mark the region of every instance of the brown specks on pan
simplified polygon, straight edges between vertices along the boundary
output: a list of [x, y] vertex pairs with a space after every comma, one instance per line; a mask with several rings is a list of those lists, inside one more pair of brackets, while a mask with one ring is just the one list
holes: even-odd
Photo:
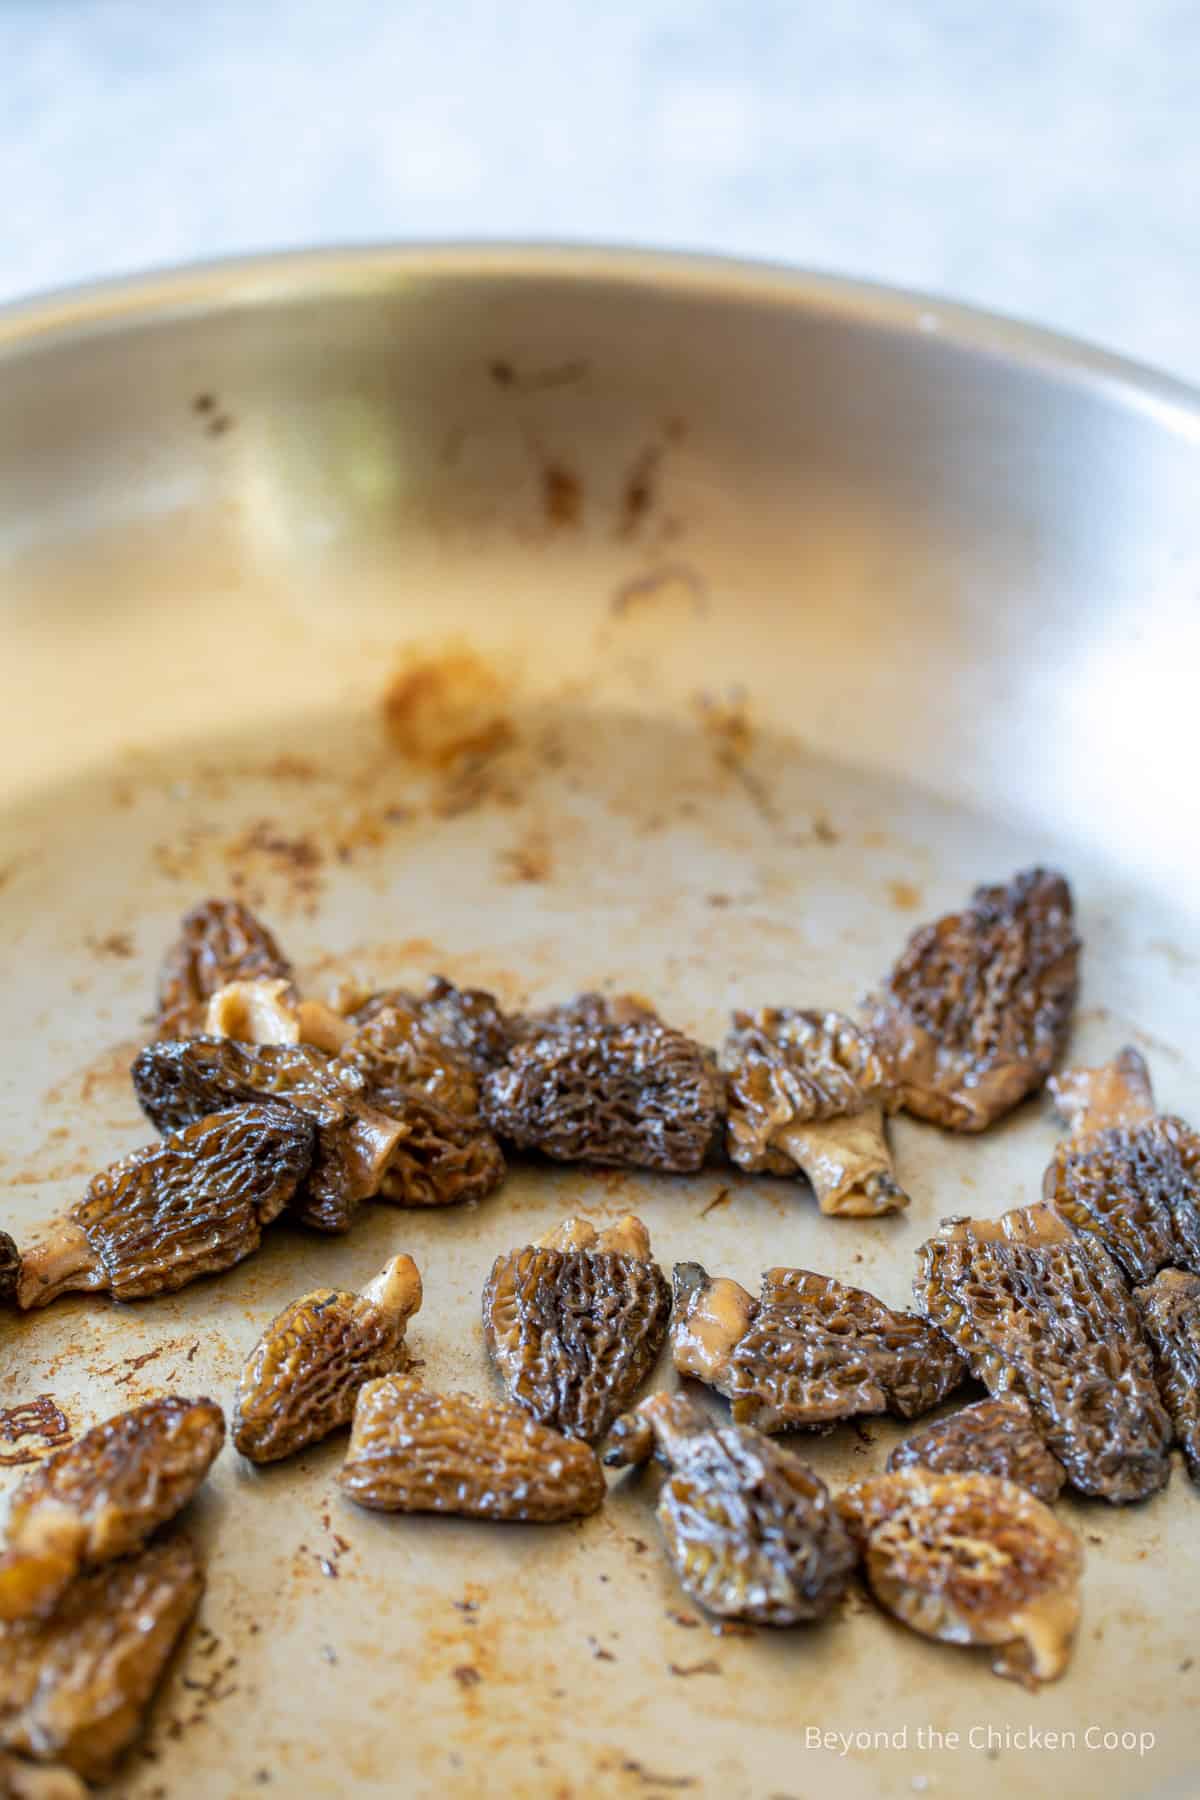
[[541, 366], [522, 366], [507, 357], [497, 356], [487, 364], [488, 376], [497, 388], [522, 393], [540, 392], [577, 384], [585, 379], [591, 367], [585, 358], [572, 358]]
[[548, 459], [542, 464], [541, 475], [542, 512], [547, 525], [556, 529], [577, 527], [581, 522], [584, 508], [584, 487], [580, 476], [563, 462]]
[[71, 1436], [70, 1422], [67, 1415], [51, 1394], [43, 1393], [28, 1401], [0, 1410], [0, 1466], [20, 1466], [38, 1461], [52, 1450], [66, 1444]]
[[221, 404], [216, 394], [212, 391], [204, 390], [194, 395], [191, 404], [191, 410], [201, 423], [207, 435], [214, 437], [222, 436], [232, 428], [234, 422], [232, 416]]
[[654, 605], [681, 604], [690, 615], [701, 615], [707, 611], [709, 603], [708, 587], [702, 575], [689, 563], [678, 559], [661, 563], [622, 582], [614, 591], [610, 605], [613, 615], [618, 618], [628, 617]]

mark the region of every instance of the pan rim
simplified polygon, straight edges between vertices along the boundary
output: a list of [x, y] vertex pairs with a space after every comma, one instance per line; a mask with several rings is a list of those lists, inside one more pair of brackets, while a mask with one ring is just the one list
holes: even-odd
[[640, 288], [678, 296], [766, 306], [872, 330], [903, 340], [935, 340], [953, 350], [1021, 368], [1031, 375], [1063, 382], [1150, 417], [1170, 431], [1200, 443], [1200, 388], [1152, 366], [1033, 322], [925, 292], [773, 261], [679, 250], [543, 241], [431, 240], [314, 246], [202, 260], [58, 288], [0, 304], [0, 369], [30, 353], [89, 341], [136, 325], [167, 324], [218, 312], [246, 311], [301, 300], [386, 292], [419, 280], [558, 282]]

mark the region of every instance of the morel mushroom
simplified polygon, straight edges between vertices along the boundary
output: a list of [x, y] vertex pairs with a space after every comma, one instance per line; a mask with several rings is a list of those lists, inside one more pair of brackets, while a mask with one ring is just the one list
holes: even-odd
[[759, 1302], [729, 1278], [712, 1279], [698, 1264], [680, 1264], [674, 1270], [675, 1310], [670, 1333], [676, 1370], [702, 1380], [730, 1399], [733, 1420], [769, 1432], [819, 1425], [863, 1414], [891, 1411], [909, 1419], [937, 1405], [966, 1377], [966, 1363], [941, 1332], [916, 1314], [895, 1311], [872, 1294], [809, 1271], [778, 1268], [764, 1272]]
[[1017, 1483], [1048, 1504], [1056, 1500], [1067, 1478], [1064, 1468], [1045, 1446], [1028, 1403], [1017, 1394], [1002, 1394], [995, 1398], [976, 1402], [916, 1432], [892, 1450], [886, 1466], [890, 1470], [921, 1466], [943, 1474], [984, 1473]]
[[292, 1209], [303, 1222], [325, 1232], [345, 1231], [363, 1200], [377, 1194], [392, 1152], [404, 1135], [403, 1124], [371, 1107], [365, 1099], [366, 1081], [357, 1071], [333, 1063], [324, 1053], [305, 1045], [246, 1045], [227, 1039], [198, 1037], [182, 1042], [164, 1040], [146, 1047], [136, 1058], [130, 1072], [141, 1107], [160, 1130], [172, 1130], [218, 1107], [270, 1100], [290, 1106], [316, 1125], [316, 1145], [311, 1169]]
[[1200, 1275], [1173, 1270], [1162, 1270], [1150, 1284], [1134, 1290], [1134, 1298], [1153, 1349], [1160, 1391], [1192, 1479], [1200, 1486]]
[[291, 968], [270, 931], [239, 900], [211, 899], [191, 910], [182, 921], [179, 937], [166, 954], [158, 982], [158, 1037], [188, 1037], [204, 1030], [209, 1000], [229, 982], [273, 978], [290, 981]]
[[861, 1550], [870, 1587], [883, 1607], [920, 1634], [948, 1643], [997, 1647], [993, 1671], [1032, 1688], [1063, 1674], [1080, 1614], [1079, 1587], [1084, 1555], [1078, 1536], [1025, 1487], [987, 1474], [944, 1474], [919, 1465], [866, 1479], [839, 1495], [838, 1508]]
[[482, 1297], [486, 1342], [505, 1380], [510, 1399], [540, 1421], [572, 1437], [595, 1443], [625, 1408], [655, 1364], [664, 1339], [670, 1308], [670, 1290], [650, 1251], [649, 1235], [640, 1220], [629, 1216], [599, 1234], [588, 1220], [570, 1219], [540, 1241], [497, 1258]]
[[721, 1050], [720, 1065], [726, 1076], [727, 1118], [726, 1140], [730, 1160], [747, 1171], [788, 1175], [798, 1171], [809, 1179], [823, 1214], [869, 1216], [895, 1212], [908, 1206], [908, 1196], [895, 1180], [884, 1128], [885, 1070], [872, 1042], [854, 1023], [838, 1014], [769, 1007], [754, 1015], [739, 1012]]
[[842, 1594], [857, 1558], [855, 1550], [823, 1482], [801, 1459], [756, 1431], [738, 1426], [717, 1426], [684, 1395], [658, 1393], [617, 1422], [605, 1461], [615, 1466], [645, 1461], [653, 1447], [672, 1472], [661, 1490], [657, 1511], [669, 1558], [690, 1597], [712, 1614], [774, 1626], [788, 1626], [825, 1617]]
[[22, 1480], [12, 1496], [0, 1564], [0, 1620], [9, 1621], [51, 1612], [73, 1576], [128, 1554], [186, 1505], [206, 1476], [223, 1443], [226, 1422], [214, 1402], [169, 1396], [140, 1405], [100, 1424], [45, 1459]]
[[444, 1043], [425, 1023], [420, 1012], [397, 1001], [386, 1004], [375, 1001], [366, 1017], [354, 1025], [339, 1054], [339, 1063], [359, 1069], [366, 1083], [366, 1099], [383, 1112], [397, 1112], [414, 1093], [462, 1120], [479, 1122], [479, 1086], [476, 1074], [464, 1056]]
[[108, 1780], [119, 1757], [138, 1734], [147, 1707], [203, 1589], [203, 1578], [196, 1555], [187, 1540], [176, 1536], [74, 1580], [49, 1618], [27, 1618], [0, 1626], [0, 1743], [9, 1751], [64, 1764], [90, 1782]]
[[977, 888], [964, 912], [947, 915], [915, 932], [873, 1004], [870, 1026], [900, 1106], [949, 1130], [982, 1131], [1043, 1084], [1064, 1047], [1077, 991], [1080, 943], [1074, 932], [1072, 898], [1066, 879], [1051, 871], [1033, 869], [1017, 874], [1009, 884]]
[[1156, 1116], [1151, 1080], [1145, 1060], [1135, 1048], [1126, 1045], [1111, 1062], [1094, 1068], [1078, 1066], [1065, 1069], [1050, 1077], [1048, 1087], [1056, 1111], [1071, 1128], [1072, 1140], [1078, 1144], [1116, 1128], [1138, 1129]]
[[1080, 1491], [1118, 1504], [1142, 1499], [1159, 1490], [1168, 1479], [1171, 1429], [1156, 1389], [1152, 1359], [1134, 1304], [1116, 1266], [1094, 1238], [1077, 1238], [1045, 1204], [1009, 1212], [998, 1219], [952, 1219], [919, 1250], [915, 1291], [929, 1317], [956, 1344], [993, 1395], [1014, 1391], [1027, 1399], [1047, 1445], [1066, 1470], [1069, 1482]]
[[685, 1172], [700, 1169], [713, 1142], [721, 1107], [721, 1083], [710, 1053], [681, 1033], [655, 1022], [637, 1021], [628, 1023], [558, 1024], [512, 1046], [506, 1062], [482, 1078], [483, 1115], [497, 1135], [521, 1148], [536, 1150], [554, 1159]]
[[197, 1278], [232, 1267], [258, 1248], [263, 1231], [293, 1199], [309, 1174], [314, 1152], [313, 1123], [288, 1107], [250, 1104], [201, 1118], [159, 1143], [134, 1152], [92, 1179], [85, 1198], [26, 1248], [16, 1296], [22, 1309], [44, 1305], [65, 1292], [107, 1290], [120, 1301], [175, 1291]]
[[406, 1360], [405, 1335], [408, 1319], [419, 1310], [423, 1293], [419, 1273], [410, 1256], [398, 1255], [360, 1293], [320, 1288], [293, 1302], [272, 1321], [247, 1360], [240, 1379], [233, 1420], [233, 1442], [240, 1453], [258, 1464], [278, 1460], [322, 1439], [351, 1420], [358, 1391], [364, 1382], [399, 1370]]
[[1162, 1269], [1175, 1266], [1200, 1274], [1200, 1135], [1178, 1118], [1156, 1115], [1146, 1064], [1137, 1052], [1128, 1048], [1108, 1067], [1067, 1071], [1054, 1087], [1056, 1104], [1072, 1125], [1072, 1136], [1059, 1146], [1044, 1178], [1044, 1195], [1062, 1219], [1078, 1234], [1094, 1236], [1132, 1282], [1147, 1283]]
[[561, 1436], [519, 1411], [482, 1402], [465, 1395], [428, 1393], [416, 1378], [394, 1375], [369, 1382], [359, 1391], [348, 1452], [338, 1481], [344, 1492], [361, 1506], [382, 1511], [451, 1513], [494, 1520], [553, 1522], [590, 1514], [602, 1504], [605, 1490], [601, 1468], [591, 1447]]
[[357, 1023], [369, 1022], [379, 1011], [397, 1007], [415, 1011], [424, 1029], [480, 1076], [504, 1060], [512, 1041], [511, 1023], [492, 994], [482, 989], [460, 989], [442, 976], [431, 978], [423, 994], [415, 995], [402, 990], [386, 990], [367, 998], [352, 1015]]

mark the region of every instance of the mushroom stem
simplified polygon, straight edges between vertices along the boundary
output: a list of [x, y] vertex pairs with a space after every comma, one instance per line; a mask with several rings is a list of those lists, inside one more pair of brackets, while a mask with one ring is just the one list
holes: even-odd
[[68, 1218], [61, 1217], [49, 1223], [43, 1235], [23, 1251], [16, 1296], [18, 1307], [27, 1310], [45, 1305], [66, 1292], [76, 1290], [92, 1291], [105, 1289], [110, 1285], [107, 1273], [92, 1250], [85, 1232]]
[[361, 1297], [395, 1319], [400, 1326], [421, 1309], [423, 1294], [421, 1278], [417, 1267], [411, 1257], [401, 1253], [390, 1260], [375, 1278], [362, 1289]]

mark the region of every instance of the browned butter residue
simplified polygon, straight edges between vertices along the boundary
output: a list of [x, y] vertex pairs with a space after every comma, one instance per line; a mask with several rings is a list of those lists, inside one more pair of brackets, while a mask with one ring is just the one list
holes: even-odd
[[383, 722], [391, 745], [408, 760], [442, 772], [460, 760], [491, 756], [515, 743], [515, 731], [506, 711], [508, 684], [491, 664], [467, 648], [451, 648], [437, 654], [415, 658], [396, 671], [382, 699]]
[[923, 897], [920, 889], [912, 883], [902, 880], [893, 880], [888, 883], [888, 893], [891, 904], [898, 910], [912, 911], [920, 907]]
[[0, 1466], [15, 1466], [35, 1461], [50, 1450], [67, 1442], [71, 1434], [68, 1417], [50, 1394], [40, 1394], [33, 1400], [0, 1410], [0, 1440], [12, 1450], [0, 1450]]

